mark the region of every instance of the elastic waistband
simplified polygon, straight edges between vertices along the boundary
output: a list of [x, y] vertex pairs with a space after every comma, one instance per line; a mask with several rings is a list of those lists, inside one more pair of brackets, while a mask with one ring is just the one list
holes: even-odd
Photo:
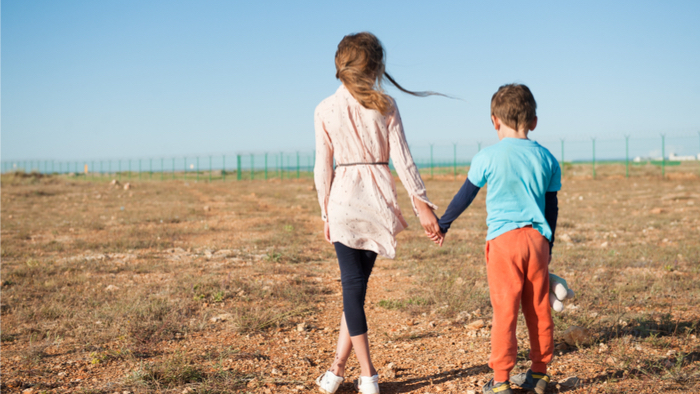
[[336, 164], [337, 167], [349, 166], [364, 165], [387, 165], [390, 163], [386, 162], [356, 162], [356, 163]]

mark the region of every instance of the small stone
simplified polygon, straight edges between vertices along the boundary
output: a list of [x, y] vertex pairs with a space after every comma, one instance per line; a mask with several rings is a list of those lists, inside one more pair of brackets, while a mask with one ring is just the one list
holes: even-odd
[[604, 248], [608, 246], [608, 242], [606, 242], [608, 241], [604, 242], [599, 246], [602, 248]]
[[606, 363], [609, 365], [614, 366], [616, 361], [615, 358], [611, 357], [609, 357], [606, 359]]
[[107, 291], [114, 291], [119, 290], [119, 287], [109, 284], [111, 285], [109, 285], [104, 289]]
[[127, 182], [127, 183], [124, 184], [123, 189], [125, 190], [129, 190], [131, 188], [131, 184]]
[[467, 389], [466, 394], [476, 394], [476, 391], [474, 390], [468, 390]]
[[180, 393], [185, 394], [193, 393], [194, 391], [195, 390], [191, 388], [191, 387], [187, 387]]
[[468, 312], [464, 311], [463, 311], [458, 314], [456, 320], [455, 318], [455, 323], [461, 323], [469, 320], [472, 318], [472, 314]]
[[484, 327], [485, 325], [484, 321], [480, 319], [481, 320], [477, 320], [469, 324], [463, 327], [469, 331], [473, 331], [478, 330]]
[[382, 371], [382, 376], [387, 379], [392, 379], [396, 377], [396, 366], [393, 362], [389, 362], [384, 368], [383, 373]]
[[203, 209], [205, 212], [209, 212], [211, 210], [209, 206], [204, 206]]
[[463, 278], [459, 277], [455, 280], [454, 284], [459, 286], [463, 285], [465, 282]]
[[279, 375], [281, 374], [279, 370], [275, 368], [272, 368], [271, 373], [273, 375]]
[[568, 244], [572, 244], [573, 242], [573, 241], [570, 235], [568, 234], [557, 235], [557, 240], [560, 241], [564, 242]]
[[436, 322], [434, 321], [432, 321], [428, 323], [428, 326], [432, 328], [436, 327]]
[[660, 214], [664, 212], [663, 209], [659, 208], [654, 208], [649, 211], [652, 214]]
[[606, 344], [602, 343], [601, 342], [598, 351], [600, 353], [602, 353], [608, 350], [608, 346]]
[[558, 383], [561, 387], [566, 389], [570, 389], [578, 387], [581, 383], [579, 378], [575, 376], [572, 376], [558, 382]]
[[222, 314], [211, 318], [210, 321], [214, 323], [220, 322], [224, 322], [232, 318], [232, 315], [227, 313], [226, 314]]
[[309, 325], [306, 322], [298, 323], [296, 328], [298, 332], [302, 332], [306, 331], [309, 327]]
[[589, 330], [581, 327], [575, 326], [571, 326], [563, 333], [563, 337], [565, 341], [568, 345], [574, 346], [581, 345], [585, 345], [589, 344], [592, 340], [591, 334]]

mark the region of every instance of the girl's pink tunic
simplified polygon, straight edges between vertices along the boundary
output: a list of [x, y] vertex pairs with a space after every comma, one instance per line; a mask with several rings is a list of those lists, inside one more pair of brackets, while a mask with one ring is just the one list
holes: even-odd
[[394, 179], [387, 165], [366, 165], [338, 166], [334, 173], [333, 160], [338, 164], [387, 162], [391, 159], [400, 179], [410, 195], [416, 211], [414, 199], [423, 200], [434, 210], [438, 208], [428, 200], [424, 184], [408, 148], [399, 112], [395, 104], [392, 111], [386, 116], [375, 110], [364, 108], [342, 84], [334, 94], [322, 101], [315, 110], [316, 159], [314, 171], [314, 177], [323, 219], [329, 223], [331, 240], [356, 249], [370, 250], [389, 258], [395, 258], [396, 241], [395, 236], [408, 226], [399, 209]]

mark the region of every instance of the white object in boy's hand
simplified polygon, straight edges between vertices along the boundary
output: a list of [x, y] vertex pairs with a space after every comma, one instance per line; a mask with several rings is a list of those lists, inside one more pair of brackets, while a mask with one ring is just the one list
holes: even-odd
[[549, 275], [550, 285], [550, 304], [556, 312], [561, 312], [564, 308], [563, 301], [574, 297], [574, 291], [568, 288], [567, 282], [562, 278], [550, 273]]

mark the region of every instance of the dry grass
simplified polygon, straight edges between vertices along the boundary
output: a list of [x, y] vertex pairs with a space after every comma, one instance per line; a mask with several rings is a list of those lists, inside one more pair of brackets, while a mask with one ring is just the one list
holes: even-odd
[[[323, 242], [317, 204], [310, 180], [210, 183], [138, 182], [129, 190], [98, 181], [19, 174], [2, 177], [2, 390], [34, 389], [51, 392], [84, 391], [182, 392], [184, 388], [210, 393], [243, 390], [258, 392], [312, 391], [314, 379], [331, 358], [339, 313], [340, 285], [332, 248]], [[555, 315], [557, 338], [572, 324], [590, 329], [596, 340], [588, 347], [560, 349], [552, 366], [555, 379], [578, 375], [586, 386], [571, 392], [692, 391], [699, 387], [698, 299], [700, 295], [700, 178], [686, 168], [670, 167], [666, 181], [639, 173], [625, 180], [616, 166], [599, 167], [597, 180], [591, 180], [585, 166], [569, 166], [560, 199], [560, 224], [550, 270], [566, 278], [578, 294], [570, 309]], [[436, 384], [446, 393], [477, 387], [490, 374], [484, 366], [488, 353], [488, 331], [467, 337], [462, 324], [478, 319], [489, 320], [491, 314], [484, 268], [485, 207], [483, 191], [453, 227], [442, 249], [424, 240], [417, 221], [404, 209], [411, 228], [400, 234], [397, 259], [378, 261], [370, 287], [368, 306], [377, 363], [404, 360], [395, 383], [385, 383], [383, 392], [427, 392]], [[440, 175], [426, 181], [430, 197], [444, 210], [464, 178]], [[400, 193], [401, 207], [409, 208], [405, 193]]]

